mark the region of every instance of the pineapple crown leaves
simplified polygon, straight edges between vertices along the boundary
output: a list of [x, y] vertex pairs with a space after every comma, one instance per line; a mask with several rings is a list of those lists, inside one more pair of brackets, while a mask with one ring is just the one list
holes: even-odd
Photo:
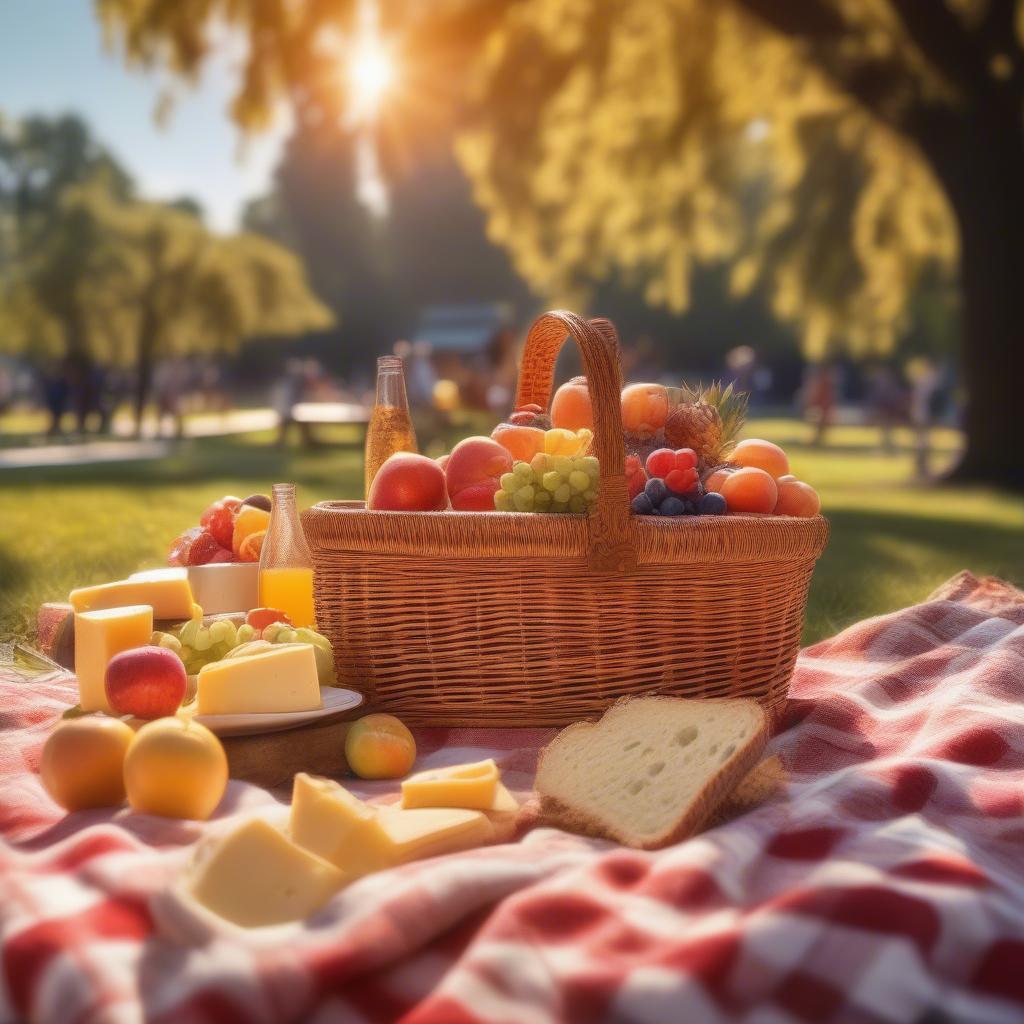
[[713, 381], [707, 388], [700, 382], [695, 389], [684, 383], [682, 384], [683, 401], [689, 404], [705, 404], [717, 410], [721, 423], [720, 455], [724, 457], [731, 451], [746, 419], [749, 399], [749, 393], [735, 391], [733, 382], [723, 387], [722, 381]]

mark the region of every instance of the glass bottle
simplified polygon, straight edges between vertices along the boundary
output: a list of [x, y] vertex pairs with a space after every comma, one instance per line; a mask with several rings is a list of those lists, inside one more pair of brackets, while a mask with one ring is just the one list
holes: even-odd
[[394, 356], [381, 356], [377, 362], [377, 377], [376, 400], [366, 435], [364, 496], [368, 498], [371, 484], [381, 465], [393, 454], [400, 451], [418, 452], [417, 441], [409, 409], [402, 360]]
[[272, 489], [272, 504], [270, 521], [262, 548], [259, 566], [259, 593], [260, 605], [285, 612], [295, 627], [313, 626], [315, 621], [313, 594], [313, 563], [298, 514], [295, 484], [275, 483]]

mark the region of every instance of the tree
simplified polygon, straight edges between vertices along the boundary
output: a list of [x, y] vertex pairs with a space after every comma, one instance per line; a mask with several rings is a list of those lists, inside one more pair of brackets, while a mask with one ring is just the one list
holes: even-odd
[[[1024, 272], [1024, 4], [1019, 0], [727, 0], [713, 5], [696, 0], [441, 0], [428, 6], [383, 0], [384, 25], [396, 31], [411, 83], [405, 118], [412, 140], [422, 139], [426, 96], [439, 96], [459, 130], [458, 151], [489, 218], [489, 232], [509, 249], [523, 276], [564, 296], [579, 295], [614, 274], [632, 279], [651, 302], [682, 310], [695, 265], [729, 260], [735, 290], [765, 289], [778, 317], [798, 323], [810, 356], [832, 351], [885, 352], [905, 326], [906, 311], [922, 279], [958, 272], [962, 315], [961, 361], [969, 397], [961, 478], [1023, 485], [1024, 463], [1014, 445], [1016, 392], [1024, 372], [1017, 285]], [[330, 117], [341, 93], [330, 66], [345, 56], [330, 40], [352, 30], [355, 3], [205, 2], [187, 19], [156, 0], [96, 0], [105, 24], [132, 58], [192, 72], [205, 57], [209, 26], [224, 19], [249, 35], [251, 45], [233, 112], [243, 128], [258, 128], [280, 96]], [[400, 138], [401, 106], [396, 101], [380, 146]]]
[[332, 317], [307, 288], [301, 264], [291, 252], [266, 239], [248, 233], [224, 238], [209, 233], [195, 215], [157, 203], [119, 202], [94, 183], [64, 189], [46, 233], [22, 258], [0, 294], [0, 313], [5, 314], [7, 329], [0, 341], [14, 350], [39, 352], [41, 346], [88, 363], [136, 369], [135, 413], [138, 428], [149, 395], [155, 363], [160, 357], [232, 351], [245, 339], [257, 335], [291, 335], [330, 325]]

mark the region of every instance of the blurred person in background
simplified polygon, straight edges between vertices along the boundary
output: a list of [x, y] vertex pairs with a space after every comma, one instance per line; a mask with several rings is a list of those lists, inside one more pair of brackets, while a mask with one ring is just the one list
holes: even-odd
[[806, 369], [803, 383], [800, 394], [800, 400], [805, 420], [814, 425], [813, 445], [822, 446], [826, 443], [826, 434], [834, 420], [838, 388], [838, 368], [829, 363], [810, 364]]
[[188, 367], [182, 359], [164, 359], [156, 368], [153, 387], [157, 410], [157, 434], [162, 436], [165, 422], [169, 418], [171, 422], [171, 436], [181, 438], [184, 433], [183, 401], [189, 380]]
[[66, 356], [59, 364], [52, 365], [41, 373], [41, 387], [43, 402], [49, 418], [47, 435], [52, 437], [60, 433], [62, 420], [67, 407], [70, 388]]
[[293, 358], [287, 360], [284, 373], [272, 393], [272, 403], [279, 419], [278, 445], [287, 445], [290, 428], [293, 424], [298, 426], [303, 443], [308, 445], [312, 441], [310, 425], [295, 419], [295, 406], [305, 400], [309, 377], [305, 361], [301, 359]]
[[906, 421], [907, 397], [902, 383], [895, 371], [887, 364], [879, 364], [868, 371], [867, 410], [869, 423], [878, 426], [880, 433], [880, 445], [883, 452], [889, 455], [894, 450], [892, 432], [894, 427]]

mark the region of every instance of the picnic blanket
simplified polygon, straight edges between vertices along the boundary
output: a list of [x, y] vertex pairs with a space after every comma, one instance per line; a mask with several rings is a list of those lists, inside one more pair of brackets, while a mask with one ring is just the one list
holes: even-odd
[[[801, 653], [786, 714], [765, 756], [785, 780], [745, 813], [664, 851], [645, 853], [538, 827], [515, 843], [417, 863], [361, 879], [306, 923], [246, 932], [197, 922], [163, 893], [201, 833], [241, 814], [281, 813], [280, 803], [256, 787], [233, 782], [217, 820], [203, 825], [111, 811], [62, 816], [34, 775], [42, 739], [68, 696], [66, 680], [0, 685], [0, 1018], [48, 1021], [403, 1021], [407, 1024], [578, 1021], [1019, 1021], [1024, 1005], [1024, 595], [1002, 582], [961, 574], [919, 605], [861, 623]], [[421, 730], [422, 767], [494, 754], [513, 790], [528, 791], [537, 750], [550, 733]]]

